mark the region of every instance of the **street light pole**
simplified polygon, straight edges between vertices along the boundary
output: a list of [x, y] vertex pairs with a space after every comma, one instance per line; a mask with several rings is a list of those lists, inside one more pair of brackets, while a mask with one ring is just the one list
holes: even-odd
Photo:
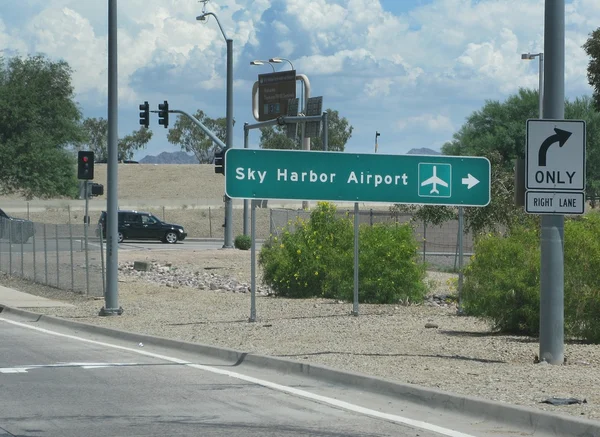
[[[199, 21], [205, 21], [207, 16], [211, 15], [215, 18], [227, 45], [227, 73], [226, 106], [226, 149], [233, 148], [233, 39], [228, 39], [216, 15], [211, 12], [205, 12], [196, 18]], [[233, 248], [233, 236], [232, 199], [225, 194], [224, 196], [225, 210], [225, 222], [224, 243], [223, 248]]]
[[[229, 149], [233, 147], [233, 39], [226, 39], [227, 47], [227, 88], [226, 92], [227, 96], [226, 113], [227, 130], [226, 133], [226, 149]], [[225, 225], [224, 248], [233, 248], [233, 226], [232, 199], [225, 194]]]
[[539, 109], [539, 118], [542, 119], [543, 117], [543, 108], [544, 86], [544, 54], [539, 52]]

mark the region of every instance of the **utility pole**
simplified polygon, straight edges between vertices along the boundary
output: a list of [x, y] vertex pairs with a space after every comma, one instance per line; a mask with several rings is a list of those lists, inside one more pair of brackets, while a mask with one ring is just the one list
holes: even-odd
[[118, 227], [118, 150], [117, 146], [118, 140], [118, 98], [117, 29], [117, 0], [109, 0], [108, 5], [108, 149], [107, 172], [107, 255], [105, 306], [100, 311], [100, 315], [105, 316], [120, 315], [124, 310], [118, 306], [118, 241], [117, 237]]

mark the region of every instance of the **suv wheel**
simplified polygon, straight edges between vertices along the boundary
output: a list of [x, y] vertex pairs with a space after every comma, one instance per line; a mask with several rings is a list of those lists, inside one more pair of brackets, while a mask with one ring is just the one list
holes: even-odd
[[165, 243], [171, 244], [175, 244], [178, 240], [178, 236], [176, 232], [174, 231], [168, 231], [165, 235], [163, 241]]
[[122, 243], [124, 239], [124, 234], [122, 232], [118, 232], [118, 243]]

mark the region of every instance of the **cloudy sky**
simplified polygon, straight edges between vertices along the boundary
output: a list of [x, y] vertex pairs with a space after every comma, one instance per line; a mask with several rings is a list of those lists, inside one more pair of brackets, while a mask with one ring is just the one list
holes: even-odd
[[[283, 57], [291, 60], [296, 70], [309, 77], [313, 96], [323, 96], [325, 108], [337, 109], [355, 129], [345, 150], [369, 154], [374, 148], [375, 131], [380, 131], [379, 152], [401, 155], [412, 148], [427, 147], [436, 150], [458, 130], [470, 113], [481, 108], [486, 100], [503, 100], [521, 87], [538, 88], [538, 61], [521, 61], [521, 53], [543, 51], [544, 0], [209, 0], [205, 10], [216, 13], [228, 37], [234, 40], [234, 84], [235, 147], [243, 147], [243, 122], [254, 123], [251, 107], [251, 91], [258, 74], [272, 72], [270, 65], [250, 66], [250, 60]], [[225, 117], [226, 44], [213, 17], [205, 23], [196, 21], [204, 6], [196, 0], [118, 0], [119, 79], [119, 134], [124, 135], [139, 127], [138, 105], [146, 99], [154, 110], [161, 101], [168, 100], [171, 108], [194, 112], [199, 108], [212, 117]], [[1, 0], [0, 5], [0, 45], [5, 56], [42, 53], [53, 59], [64, 59], [73, 67], [76, 96], [85, 117], [107, 117], [107, 0]], [[600, 0], [566, 0], [566, 93], [568, 98], [592, 94], [586, 78], [587, 58], [581, 47], [590, 33], [600, 25]], [[155, 135], [148, 147], [135, 157], [179, 149], [166, 140], [166, 131], [153, 113], [150, 125]], [[251, 144], [259, 143], [259, 131], [251, 132]], [[289, 69], [289, 63], [275, 65], [276, 70]]]

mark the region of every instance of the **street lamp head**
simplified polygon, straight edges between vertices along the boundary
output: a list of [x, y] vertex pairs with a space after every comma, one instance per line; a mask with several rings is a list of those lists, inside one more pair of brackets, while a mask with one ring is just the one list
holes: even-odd
[[201, 21], [205, 21], [207, 17], [205, 16], [208, 14], [203, 14], [201, 15], [196, 17], [196, 20]]
[[521, 57], [522, 60], [530, 60], [534, 58], [535, 57], [530, 54], [531, 53], [525, 53], [527, 54], [522, 54]]
[[250, 65], [265, 65], [265, 62], [258, 60], [254, 60], [250, 62]]
[[276, 63], [288, 62], [290, 65], [292, 70], [294, 70], [294, 67], [292, 63], [289, 59], [277, 57], [272, 57], [274, 58], [269, 59], [269, 62]]

